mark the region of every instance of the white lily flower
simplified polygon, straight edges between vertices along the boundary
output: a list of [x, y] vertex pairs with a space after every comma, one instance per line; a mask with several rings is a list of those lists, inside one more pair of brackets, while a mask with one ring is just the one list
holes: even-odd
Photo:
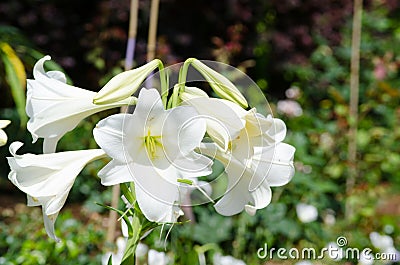
[[54, 224], [58, 215], [66, 200], [69, 192], [77, 176], [86, 164], [90, 162], [105, 156], [104, 150], [98, 149], [74, 151], [38, 155], [30, 154], [19, 155], [15, 153], [23, 145], [21, 142], [15, 142], [10, 145], [9, 149], [13, 157], [7, 157], [11, 170], [8, 176], [9, 180], [22, 191], [28, 195], [28, 206], [42, 206], [43, 215], [46, 232], [52, 238], [58, 241], [54, 231]]
[[295, 149], [289, 145], [281, 143], [286, 134], [286, 127], [283, 121], [279, 119], [275, 119], [270, 116], [265, 117], [257, 112], [255, 108], [247, 111], [236, 104], [222, 99], [210, 98], [200, 92], [198, 88], [186, 88], [181, 97], [183, 104], [188, 104], [195, 107], [199, 114], [208, 120], [219, 122], [207, 123], [207, 132], [215, 143], [203, 143], [200, 147], [201, 152], [222, 162], [228, 175], [228, 186], [226, 194], [215, 206], [218, 213], [225, 215], [234, 215], [245, 209], [249, 214], [255, 214], [256, 210], [266, 207], [270, 203], [271, 197], [270, 186], [282, 186], [289, 182], [294, 174], [293, 157]]
[[309, 223], [314, 221], [317, 220], [318, 216], [318, 212], [316, 207], [312, 205], [301, 203], [300, 203], [296, 205], [296, 212], [299, 219], [302, 223]]
[[239, 148], [228, 154], [215, 144], [211, 143], [203, 143], [200, 147], [201, 152], [206, 155], [215, 156], [225, 167], [225, 171], [228, 176], [228, 185], [226, 193], [223, 196], [214, 206], [217, 212], [223, 215], [228, 216], [234, 215], [245, 210], [249, 215], [254, 215], [258, 209], [265, 208], [271, 202], [272, 194], [270, 187], [285, 185], [290, 181], [294, 174], [293, 158], [295, 150], [293, 146], [283, 143], [278, 143], [274, 145], [265, 147], [256, 147], [253, 154], [245, 159], [235, 152], [245, 148]]
[[211, 171], [212, 160], [193, 151], [199, 145], [205, 133], [206, 127], [205, 121], [199, 117], [194, 108], [187, 106], [180, 106], [165, 111], [157, 89], [142, 89], [139, 94], [137, 105], [133, 114], [116, 114], [100, 121], [93, 132], [97, 143], [113, 160], [98, 173], [103, 185], [113, 185], [125, 182], [134, 182], [137, 201], [143, 213], [148, 220], [155, 222], [174, 222], [181, 212], [175, 203], [179, 200], [179, 180], [183, 177], [187, 178], [209, 175]]
[[97, 93], [66, 84], [66, 78], [63, 72], [57, 71], [51, 71], [45, 72], [44, 67], [45, 61], [50, 60], [50, 56], [45, 56], [36, 63], [33, 70], [34, 79], [27, 81], [27, 99], [26, 112], [30, 119], [28, 122], [27, 127], [32, 134], [33, 142], [36, 142], [38, 138], [44, 138], [43, 149], [44, 153], [51, 153], [55, 151], [58, 140], [66, 133], [74, 129], [81, 120], [95, 113], [108, 109], [134, 103], [134, 99], [130, 98], [108, 104], [98, 105], [93, 104], [93, 100]]
[[0, 146], [4, 146], [7, 142], [8, 138], [6, 133], [2, 129], [8, 126], [11, 122], [12, 121], [6, 120], [0, 120]]

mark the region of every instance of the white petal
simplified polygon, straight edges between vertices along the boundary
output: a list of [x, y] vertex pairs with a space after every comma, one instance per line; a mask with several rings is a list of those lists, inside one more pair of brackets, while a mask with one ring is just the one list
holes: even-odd
[[45, 212], [44, 208], [42, 208], [44, 223], [45, 228], [46, 232], [50, 238], [54, 239], [56, 242], [60, 242], [60, 239], [56, 237], [55, 232], [54, 224], [58, 215], [58, 213], [56, 213], [52, 215], [49, 216], [45, 214]]
[[171, 222], [176, 220], [170, 220], [170, 216], [174, 209], [174, 204], [179, 198], [179, 193], [177, 183], [177, 176], [176, 171], [171, 168], [162, 172], [156, 172], [154, 168], [150, 166], [143, 166], [136, 163], [133, 168], [135, 173], [140, 171], [140, 176], [135, 176], [135, 187], [136, 197], [140, 208], [147, 219], [154, 222]]
[[46, 75], [49, 77], [53, 79], [55, 79], [63, 83], [67, 83], [67, 80], [66, 76], [63, 72], [59, 71], [48, 71], [47, 70]]
[[213, 163], [212, 160], [202, 155], [198, 154], [194, 152], [192, 152], [185, 156], [179, 157], [172, 162], [172, 166], [176, 168], [184, 178], [192, 178], [202, 176], [206, 176], [212, 173], [211, 167]]
[[36, 198], [30, 197], [32, 196], [27, 195], [27, 206], [31, 207], [36, 206], [40, 206], [41, 204], [41, 202]]
[[131, 143], [133, 144], [141, 139], [136, 140], [137, 137], [135, 132], [139, 131], [140, 125], [136, 121], [132, 114], [115, 114], [104, 119], [98, 122], [96, 126], [93, 131], [94, 138], [97, 143], [109, 156], [118, 161], [122, 163], [129, 163], [133, 161], [127, 150], [129, 150], [133, 153], [139, 154], [139, 153], [145, 151], [138, 149], [131, 150]]
[[54, 153], [56, 151], [56, 147], [59, 140], [60, 140], [61, 136], [59, 135], [60, 136], [45, 138], [43, 142], [43, 153], [47, 154], [52, 153]]
[[[64, 205], [66, 201], [71, 188], [72, 188], [72, 184], [71, 186], [61, 193], [51, 197], [50, 199], [47, 197], [46, 196], [47, 201], [43, 204], [42, 205], [46, 214], [46, 215], [50, 216], [55, 214], [59, 212], [62, 208]], [[40, 198], [38, 199], [42, 199], [43, 200], [44, 199]]]
[[0, 129], [0, 146], [4, 146], [7, 142], [8, 138], [6, 132], [5, 134], [4, 130]]
[[0, 120], [0, 129], [2, 129], [8, 126], [11, 122], [10, 120]]
[[104, 167], [98, 172], [98, 176], [102, 179], [101, 180], [102, 185], [109, 186], [133, 181], [133, 172], [130, 167], [130, 164], [122, 163], [119, 162], [115, 160], [112, 160]]
[[199, 146], [202, 139], [203, 139], [206, 129], [206, 121], [198, 116], [198, 114], [194, 108], [189, 106], [181, 106], [168, 110], [167, 112], [162, 129], [162, 144], [165, 150], [167, 157], [173, 162], [178, 155], [185, 155], [194, 150], [195, 147]]
[[136, 115], [142, 119], [146, 121], [151, 120], [150, 121], [158, 116], [163, 114], [164, 110], [163, 104], [159, 93], [156, 89], [148, 89], [142, 88], [144, 89], [141, 89], [139, 94], [137, 104], [135, 108], [134, 115]]
[[245, 126], [245, 122], [242, 118], [244, 115], [245, 111], [235, 104], [226, 100], [212, 98], [198, 97], [184, 102], [195, 107], [201, 117], [205, 119], [207, 124], [207, 132], [213, 140], [225, 150], [228, 148], [228, 143], [237, 137], [239, 133]]
[[266, 133], [272, 140], [273, 138], [274, 142], [279, 142], [283, 141], [286, 136], [286, 131], [287, 131], [285, 123], [282, 120], [274, 118], [273, 121], [273, 123], [267, 131], [266, 129]]
[[260, 184], [266, 180], [269, 184], [269, 186], [281, 186], [286, 184], [290, 181], [294, 174], [293, 158], [295, 150], [296, 149], [292, 146], [284, 143], [280, 143], [273, 146], [262, 148], [255, 148], [255, 153], [252, 159], [252, 167], [254, 171], [253, 177], [250, 183], [249, 190], [251, 191], [256, 189]]
[[225, 216], [229, 216], [237, 214], [243, 211], [246, 205], [252, 200], [248, 187], [250, 179], [249, 180], [248, 172], [244, 171], [243, 167], [237, 163], [231, 163], [225, 170], [228, 175], [228, 186], [227, 190], [223, 196], [214, 206], [217, 212]]
[[270, 204], [272, 197], [272, 193], [270, 188], [267, 182], [264, 182], [263, 184], [258, 187], [258, 188], [251, 192], [252, 202], [255, 205], [247, 205], [253, 207], [254, 207], [253, 210], [247, 210], [250, 215], [254, 215], [255, 211], [254, 210], [257, 209], [262, 209], [266, 207]]

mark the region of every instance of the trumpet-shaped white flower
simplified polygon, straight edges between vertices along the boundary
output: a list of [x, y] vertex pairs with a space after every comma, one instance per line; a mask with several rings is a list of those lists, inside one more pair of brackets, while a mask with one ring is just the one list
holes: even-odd
[[36, 63], [33, 70], [34, 80], [27, 80], [27, 97], [26, 112], [30, 119], [28, 122], [27, 127], [31, 134], [34, 142], [39, 138], [44, 138], [44, 142], [43, 147], [44, 153], [51, 153], [55, 151], [58, 140], [66, 133], [74, 129], [81, 120], [95, 113], [108, 109], [134, 103], [133, 98], [127, 98], [123, 100], [107, 104], [97, 105], [93, 104], [93, 100], [97, 93], [66, 84], [66, 77], [61, 71], [51, 71], [45, 72], [44, 67], [45, 61], [50, 60], [50, 56], [45, 56]]
[[227, 191], [223, 197], [215, 206], [218, 213], [225, 215], [234, 215], [245, 209], [249, 214], [254, 214], [257, 210], [265, 207], [270, 203], [271, 197], [270, 186], [281, 186], [290, 181], [294, 173], [293, 161], [294, 147], [281, 143], [286, 134], [286, 127], [283, 121], [275, 119], [270, 116], [265, 117], [257, 112], [255, 108], [247, 111], [236, 104], [226, 100], [210, 98], [202, 93], [196, 88], [186, 88], [181, 97], [183, 104], [188, 104], [195, 107], [198, 112], [208, 121], [218, 121], [214, 123], [207, 123], [207, 132], [216, 143], [205, 143], [200, 146], [202, 153], [216, 158], [222, 162], [228, 175], [228, 186]]
[[292, 146], [284, 143], [280, 143], [262, 148], [256, 148], [253, 155], [245, 159], [241, 160], [234, 156], [228, 154], [214, 144], [207, 143], [202, 144], [200, 148], [203, 154], [213, 155], [224, 164], [226, 172], [228, 176], [228, 186], [224, 195], [214, 206], [217, 212], [226, 216], [230, 216], [241, 212], [244, 210], [251, 215], [255, 214], [256, 210], [264, 208], [269, 205], [272, 197], [272, 193], [270, 187], [286, 185], [294, 175], [293, 156], [296, 149]]
[[316, 207], [312, 205], [301, 203], [300, 203], [296, 205], [296, 212], [299, 219], [302, 223], [307, 223], [315, 221], [318, 217], [318, 212]]
[[0, 146], [4, 146], [7, 142], [8, 138], [6, 133], [2, 129], [9, 125], [11, 121], [7, 120], [0, 120]]
[[154, 222], [174, 222], [181, 213], [176, 204], [179, 199], [179, 179], [201, 176], [210, 174], [212, 161], [206, 157], [194, 152], [195, 148], [199, 145], [205, 133], [206, 127], [205, 121], [199, 117], [195, 109], [189, 106], [182, 106], [167, 110], [164, 110], [159, 93], [154, 89], [142, 89], [139, 94], [137, 106], [133, 114], [116, 114], [100, 121], [94, 130], [94, 136], [97, 143], [113, 160], [98, 173], [103, 185], [111, 185], [133, 181], [135, 185], [135, 191], [138, 204], [147, 219]]
[[42, 206], [43, 215], [46, 232], [53, 239], [58, 240], [55, 235], [54, 230], [54, 224], [57, 217], [67, 198], [69, 192], [72, 187], [76, 177], [86, 164], [90, 162], [105, 156], [104, 151], [100, 149], [73, 151], [39, 155], [29, 154], [20, 155], [16, 154], [17, 150], [23, 145], [21, 142], [15, 142], [10, 145], [10, 152], [13, 157], [7, 157], [11, 170], [8, 176], [9, 180], [22, 191], [28, 195], [28, 206]]
[[198, 88], [186, 88], [181, 97], [183, 104], [188, 104], [195, 107], [198, 112], [207, 119], [207, 132], [216, 144], [203, 144], [201, 150], [204, 154], [215, 157], [223, 163], [228, 176], [228, 186], [226, 194], [215, 206], [216, 210], [223, 215], [232, 215], [240, 212], [244, 209], [250, 214], [254, 214], [257, 210], [265, 207], [270, 203], [271, 197], [270, 186], [281, 186], [289, 182], [294, 173], [293, 161], [294, 147], [280, 142], [286, 137], [286, 125], [281, 119], [275, 119], [270, 115], [266, 117], [258, 113], [255, 108], [247, 111], [234, 103], [223, 99], [210, 98], [206, 95], [201, 93]]

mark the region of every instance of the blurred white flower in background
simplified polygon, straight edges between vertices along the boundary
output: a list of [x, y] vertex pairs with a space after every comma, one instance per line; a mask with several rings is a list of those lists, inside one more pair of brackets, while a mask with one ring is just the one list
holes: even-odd
[[300, 261], [294, 264], [295, 265], [312, 265], [313, 263], [309, 261], [305, 260], [304, 261]]
[[336, 222], [335, 213], [332, 209], [328, 209], [325, 214], [323, 218], [324, 223], [327, 225], [331, 226], [335, 224]]
[[148, 265], [166, 265], [168, 264], [170, 259], [169, 258], [165, 252], [159, 252], [155, 250], [151, 249], [148, 252]]
[[112, 263], [113, 265], [120, 264], [122, 260], [126, 246], [127, 242], [126, 243], [126, 238], [120, 237], [118, 237], [116, 242], [117, 248], [117, 249], [116, 253], [110, 252], [105, 253], [102, 257], [102, 265], [107, 265], [109, 259], [111, 255], [112, 257]]
[[371, 242], [374, 247], [380, 250], [383, 250], [393, 247], [393, 240], [390, 236], [386, 235], [380, 235], [379, 233], [375, 232], [371, 232], [369, 236]]
[[285, 99], [287, 100], [282, 100], [278, 101], [277, 106], [277, 108], [278, 112], [283, 114], [289, 117], [298, 117], [302, 115], [304, 113], [303, 112], [302, 108], [298, 102], [290, 99]]
[[213, 264], [216, 265], [245, 265], [247, 264], [243, 261], [235, 258], [231, 256], [222, 256], [220, 253], [216, 253], [213, 257]]
[[296, 205], [296, 212], [298, 217], [301, 222], [306, 223], [312, 222], [316, 220], [318, 217], [318, 212], [315, 206], [307, 204], [301, 203], [300, 203]]
[[137, 258], [140, 258], [145, 257], [148, 252], [149, 248], [146, 244], [140, 243], [139, 243], [136, 249], [136, 252], [135, 253]]
[[7, 142], [8, 138], [6, 133], [2, 129], [9, 125], [12, 122], [8, 120], [0, 120], [0, 146], [4, 146]]
[[358, 263], [360, 265], [372, 265], [374, 262], [374, 258], [372, 254], [370, 253], [366, 253], [363, 251], [361, 251]]
[[294, 86], [292, 87], [291, 87], [285, 91], [285, 94], [287, 98], [292, 99], [298, 99], [301, 95], [301, 91], [299, 87], [295, 86]]
[[328, 254], [331, 259], [338, 261], [343, 259], [343, 249], [338, 246], [335, 242], [330, 242], [326, 248], [328, 249]]
[[369, 236], [371, 242], [374, 247], [378, 249], [381, 253], [382, 254], [384, 253], [386, 257], [391, 257], [390, 263], [391, 262], [395, 262], [400, 261], [400, 251], [397, 250], [394, 246], [393, 238], [387, 235], [382, 235], [377, 232], [371, 232]]

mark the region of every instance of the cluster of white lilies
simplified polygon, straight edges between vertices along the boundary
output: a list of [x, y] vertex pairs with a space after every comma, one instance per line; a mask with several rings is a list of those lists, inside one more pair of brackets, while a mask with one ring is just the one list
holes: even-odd
[[[125, 200], [132, 206], [127, 210], [141, 213], [144, 218], [153, 223], [174, 223], [182, 213], [181, 208], [183, 195], [194, 188], [199, 188], [197, 178], [211, 174], [213, 161], [218, 159], [224, 166], [228, 179], [227, 192], [213, 205], [218, 213], [228, 216], [245, 211], [252, 214], [268, 205], [271, 200], [271, 187], [287, 184], [294, 174], [293, 159], [295, 148], [282, 142], [287, 134], [284, 122], [269, 115], [265, 117], [249, 106], [245, 98], [227, 78], [196, 59], [188, 59], [181, 69], [179, 82], [168, 92], [168, 82], [161, 61], [154, 60], [141, 67], [116, 75], [97, 93], [67, 84], [65, 75], [59, 71], [44, 71], [44, 63], [51, 58], [47, 56], [37, 62], [33, 71], [34, 79], [28, 80], [26, 112], [30, 118], [27, 127], [35, 142], [39, 138], [43, 138], [43, 154], [17, 154], [18, 149], [24, 144], [17, 142], [11, 143], [8, 161], [11, 171], [8, 179], [28, 196], [28, 206], [42, 206], [45, 227], [49, 236], [57, 240], [54, 230], [54, 223], [78, 174], [89, 162], [106, 157], [112, 158], [97, 174], [105, 186], [122, 184]], [[127, 105], [135, 105], [134, 112], [111, 115], [97, 123], [93, 131], [93, 137], [101, 149], [96, 149], [56, 152], [57, 143], [64, 134], [74, 129], [81, 120], [100, 111]], [[185, 86], [186, 72], [190, 64], [203, 75], [219, 98], [212, 98], [199, 88]], [[157, 67], [161, 72], [161, 96], [157, 89], [141, 88], [141, 84]], [[139, 90], [138, 97], [131, 96]], [[130, 225], [131, 230], [138, 226]]]

